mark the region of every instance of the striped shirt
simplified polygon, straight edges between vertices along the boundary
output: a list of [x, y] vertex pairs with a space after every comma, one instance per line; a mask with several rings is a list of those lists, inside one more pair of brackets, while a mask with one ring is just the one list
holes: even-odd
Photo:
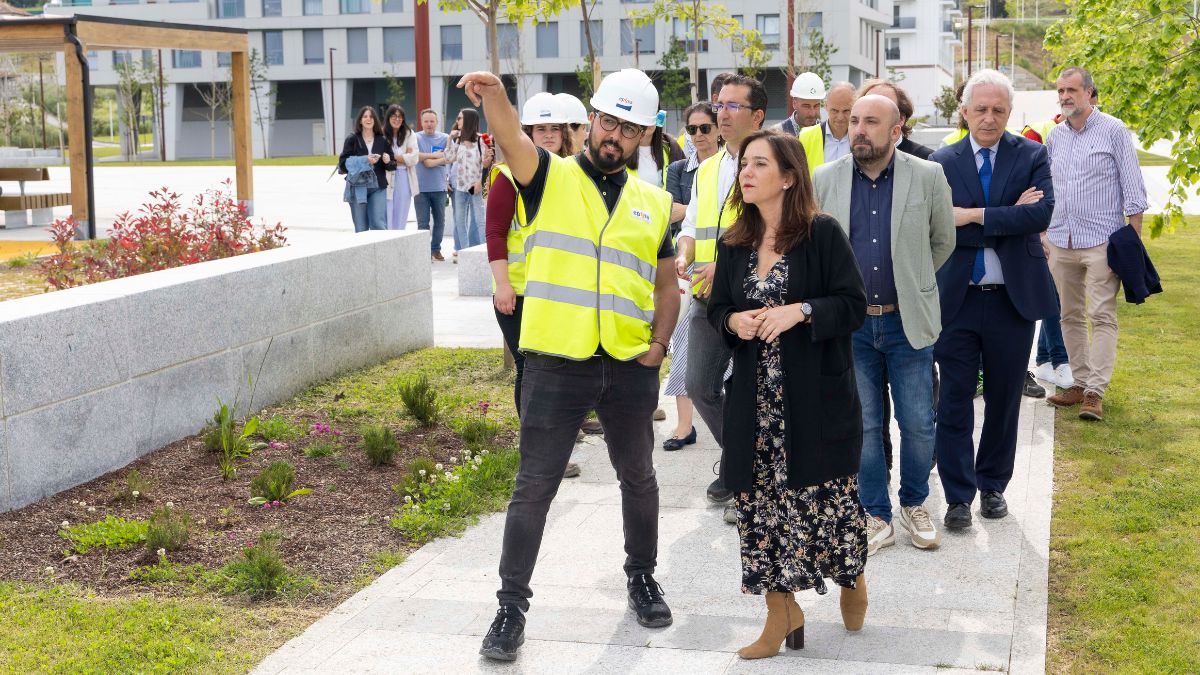
[[1046, 144], [1050, 159], [1055, 200], [1055, 206], [1047, 234], [1050, 241], [1057, 247], [1080, 249], [1106, 245], [1110, 235], [1125, 225], [1126, 217], [1144, 212], [1149, 207], [1144, 182], [1130, 134], [1121, 121], [1094, 108], [1078, 132], [1065, 121], [1050, 130]]

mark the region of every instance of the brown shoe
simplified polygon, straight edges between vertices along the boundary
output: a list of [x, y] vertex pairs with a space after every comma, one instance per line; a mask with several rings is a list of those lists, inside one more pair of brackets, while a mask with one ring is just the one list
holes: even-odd
[[1080, 419], [1091, 421], [1103, 421], [1102, 404], [1102, 398], [1098, 393], [1091, 391], [1087, 391], [1084, 395], [1079, 415]]
[[1045, 400], [1050, 404], [1057, 407], [1072, 407], [1083, 402], [1085, 397], [1083, 387], [1076, 385], [1062, 392], [1049, 397]]
[[433, 251], [431, 256], [433, 261], [444, 261], [445, 259], [441, 252], [437, 251]]

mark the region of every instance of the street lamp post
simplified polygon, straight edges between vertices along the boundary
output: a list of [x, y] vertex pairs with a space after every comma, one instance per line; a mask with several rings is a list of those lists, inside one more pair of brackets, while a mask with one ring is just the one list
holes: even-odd
[[335, 96], [334, 83], [333, 53], [337, 49], [334, 47], [329, 47], [329, 63], [330, 73], [329, 77], [330, 91], [330, 137], [332, 150], [331, 154], [337, 155], [336, 138]]

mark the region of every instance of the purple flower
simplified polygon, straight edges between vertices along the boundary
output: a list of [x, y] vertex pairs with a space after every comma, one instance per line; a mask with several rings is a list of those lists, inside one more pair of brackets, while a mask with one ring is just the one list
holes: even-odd
[[271, 503], [268, 502], [263, 504], [263, 509], [267, 509], [271, 508]]
[[286, 443], [278, 441], [271, 441], [268, 446], [272, 449], [280, 450], [289, 448]]
[[271, 504], [276, 507], [279, 507], [283, 504], [278, 500], [274, 500]]

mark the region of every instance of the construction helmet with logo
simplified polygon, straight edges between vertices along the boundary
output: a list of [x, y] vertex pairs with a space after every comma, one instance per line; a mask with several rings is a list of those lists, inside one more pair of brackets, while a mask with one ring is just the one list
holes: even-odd
[[825, 83], [819, 75], [811, 72], [806, 72], [797, 76], [792, 85], [790, 92], [790, 97], [795, 98], [814, 100], [823, 100], [826, 96], [826, 92]]
[[654, 127], [658, 111], [659, 95], [650, 78], [642, 71], [635, 69], [624, 69], [604, 77], [590, 101], [593, 109], [620, 119], [645, 127]]
[[529, 126], [540, 124], [563, 124], [567, 122], [566, 116], [561, 103], [553, 94], [546, 92], [540, 92], [528, 98], [522, 108], [520, 123]]
[[586, 124], [589, 122], [587, 109], [579, 98], [567, 93], [559, 93], [554, 95], [555, 99], [559, 102], [561, 109], [565, 115], [567, 123], [576, 124]]

